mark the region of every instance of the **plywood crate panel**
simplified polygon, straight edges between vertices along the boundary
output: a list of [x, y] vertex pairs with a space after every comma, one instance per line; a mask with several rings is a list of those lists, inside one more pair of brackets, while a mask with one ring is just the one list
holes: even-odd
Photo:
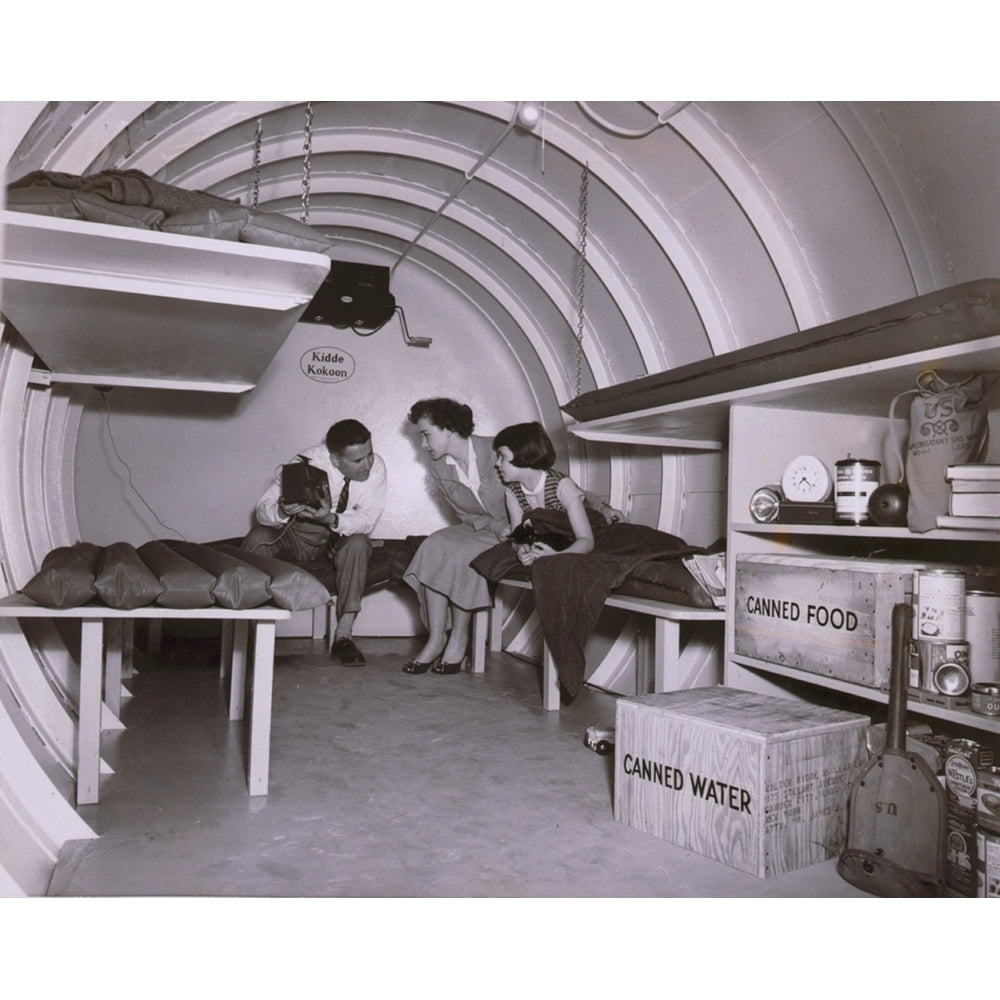
[[852, 784], [867, 761], [865, 734], [870, 722], [867, 716], [724, 687], [710, 687], [618, 700], [616, 714], [614, 813], [615, 820], [762, 878], [805, 867], [838, 856], [846, 840], [847, 805]]
[[876, 688], [888, 686], [891, 662], [891, 623], [893, 604], [911, 601], [913, 572], [926, 563], [768, 555], [743, 555], [736, 558], [734, 609], [734, 653]]

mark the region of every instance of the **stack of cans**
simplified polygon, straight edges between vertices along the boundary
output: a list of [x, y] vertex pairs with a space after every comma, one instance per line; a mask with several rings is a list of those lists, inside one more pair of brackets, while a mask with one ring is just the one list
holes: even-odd
[[970, 686], [969, 661], [969, 644], [966, 640], [966, 581], [964, 571], [934, 568], [915, 570], [913, 584], [913, 630], [911, 652], [910, 686], [948, 696], [965, 696]]

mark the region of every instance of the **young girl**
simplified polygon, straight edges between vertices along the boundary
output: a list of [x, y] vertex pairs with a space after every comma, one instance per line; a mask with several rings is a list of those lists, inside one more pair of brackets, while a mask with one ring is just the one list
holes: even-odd
[[[556, 455], [550, 439], [538, 421], [507, 426], [493, 438], [493, 447], [498, 456], [496, 466], [501, 478], [506, 485], [506, 505], [512, 530], [517, 528], [533, 508], [565, 511], [575, 536], [573, 542], [562, 552], [586, 554], [594, 549], [593, 534], [585, 507], [584, 492], [572, 479], [551, 467]], [[517, 547], [518, 558], [523, 565], [531, 565], [536, 559], [557, 554], [553, 548], [542, 542]]]

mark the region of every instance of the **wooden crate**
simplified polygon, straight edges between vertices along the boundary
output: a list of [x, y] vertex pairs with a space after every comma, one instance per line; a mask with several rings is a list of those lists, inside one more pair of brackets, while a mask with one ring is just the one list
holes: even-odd
[[743, 555], [736, 558], [734, 610], [734, 653], [876, 688], [888, 686], [892, 654], [891, 623], [893, 604], [911, 601], [913, 573], [926, 563], [765, 555]]
[[618, 700], [616, 714], [614, 813], [615, 820], [762, 878], [805, 867], [838, 856], [845, 843], [848, 798], [853, 782], [868, 761], [864, 737], [871, 720], [866, 716], [723, 687], [710, 687]]

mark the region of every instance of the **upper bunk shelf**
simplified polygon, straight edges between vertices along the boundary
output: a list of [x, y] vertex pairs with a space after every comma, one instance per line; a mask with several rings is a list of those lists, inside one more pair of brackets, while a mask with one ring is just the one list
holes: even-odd
[[935, 367], [952, 380], [980, 371], [1000, 369], [1000, 279], [970, 282], [664, 372], [583, 394], [562, 407], [579, 422], [568, 429], [579, 437], [591, 440], [710, 450], [726, 447], [729, 407], [735, 403], [763, 404], [775, 407], [886, 416], [892, 398], [914, 386], [919, 372]]
[[44, 377], [54, 381], [243, 393], [255, 385], [330, 271], [330, 258], [322, 253], [189, 236], [4, 210], [0, 212], [0, 309], [51, 372]]

